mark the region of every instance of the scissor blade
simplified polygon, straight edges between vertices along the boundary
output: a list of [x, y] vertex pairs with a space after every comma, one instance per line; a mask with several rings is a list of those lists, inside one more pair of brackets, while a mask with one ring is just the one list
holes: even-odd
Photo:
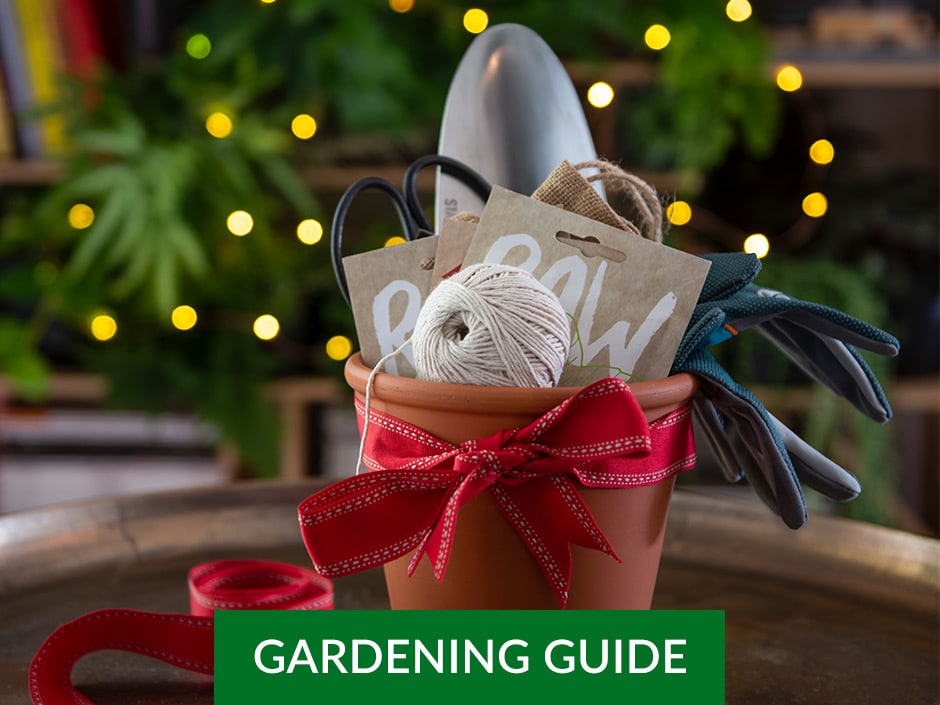
[[[542, 38], [530, 28], [516, 24], [502, 24], [491, 27], [474, 39], [461, 60], [450, 86], [444, 110], [438, 152], [462, 161], [493, 183], [527, 195], [531, 194], [563, 159], [573, 163], [597, 158], [593, 140], [577, 93], [563, 65]], [[439, 231], [443, 219], [462, 211], [481, 213], [483, 201], [458, 181], [438, 170], [435, 203], [435, 228]]]

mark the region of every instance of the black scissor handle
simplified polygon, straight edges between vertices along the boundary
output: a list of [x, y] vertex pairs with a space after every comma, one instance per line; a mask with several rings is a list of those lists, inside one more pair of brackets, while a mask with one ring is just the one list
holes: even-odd
[[380, 177], [365, 177], [355, 182], [344, 192], [337, 205], [331, 226], [330, 245], [331, 260], [337, 284], [346, 303], [351, 306], [348, 285], [342, 260], [342, 244], [344, 224], [353, 200], [365, 190], [372, 189], [383, 191], [390, 198], [398, 216], [406, 240], [410, 241], [433, 232], [433, 226], [428, 222], [417, 194], [417, 176], [427, 166], [440, 166], [445, 174], [455, 177], [471, 189], [484, 201], [488, 199], [492, 187], [487, 180], [471, 168], [458, 160], [443, 155], [431, 154], [417, 159], [405, 170], [402, 193], [389, 181]]
[[444, 174], [455, 178], [468, 187], [484, 202], [488, 199], [493, 186], [483, 176], [464, 163], [451, 157], [438, 154], [430, 154], [418, 158], [408, 166], [404, 174], [402, 190], [412, 217], [420, 229], [433, 232], [434, 228], [427, 219], [417, 195], [417, 178], [419, 173], [428, 166], [440, 166]]
[[353, 200], [363, 191], [373, 189], [385, 192], [391, 200], [396, 211], [406, 239], [411, 240], [415, 237], [418, 227], [409, 213], [408, 206], [402, 195], [392, 183], [380, 177], [365, 177], [355, 182], [344, 192], [337, 205], [331, 227], [330, 244], [331, 260], [337, 284], [346, 303], [351, 306], [347, 280], [342, 260], [342, 246], [343, 230], [346, 218]]

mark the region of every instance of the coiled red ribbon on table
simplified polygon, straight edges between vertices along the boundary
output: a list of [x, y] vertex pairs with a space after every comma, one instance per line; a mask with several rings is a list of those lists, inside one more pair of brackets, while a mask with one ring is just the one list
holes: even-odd
[[190, 615], [159, 613], [125, 609], [104, 609], [89, 613], [61, 626], [46, 639], [30, 664], [29, 675], [30, 694], [34, 705], [93, 705], [71, 683], [71, 669], [80, 658], [95, 651], [116, 650], [140, 653], [195, 672], [213, 674], [213, 614], [216, 609], [333, 609], [333, 589], [330, 581], [308, 569], [276, 562], [249, 560], [230, 560], [206, 563], [195, 567], [189, 572]]
[[624, 488], [654, 484], [695, 465], [695, 455], [688, 404], [649, 425], [626, 383], [613, 377], [591, 384], [526, 427], [502, 431], [487, 438], [452, 445], [390, 415], [372, 409], [362, 462], [370, 472], [343, 480], [311, 496], [298, 507], [304, 543], [318, 572], [332, 578], [375, 567], [413, 551], [409, 575], [426, 553], [439, 581], [442, 577], [449, 557], [459, 507], [485, 490], [524, 541], [564, 607], [566, 603], [571, 572], [570, 543], [598, 550], [619, 560], [581, 498], [577, 485], [598, 488]]

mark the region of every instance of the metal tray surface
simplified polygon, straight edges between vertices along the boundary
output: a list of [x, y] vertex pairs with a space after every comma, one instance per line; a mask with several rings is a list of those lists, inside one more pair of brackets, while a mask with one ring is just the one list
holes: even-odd
[[[940, 661], [940, 541], [826, 516], [812, 515], [807, 526], [794, 533], [758, 503], [678, 490], [673, 500], [654, 604], [654, 609], [718, 609], [726, 611], [726, 702], [733, 705], [940, 703], [937, 665]], [[43, 639], [61, 624], [96, 608], [117, 607], [184, 613], [188, 608], [186, 573], [193, 564], [228, 557], [251, 557], [309, 565], [297, 525], [296, 504], [325, 485], [321, 480], [300, 483], [252, 482], [218, 488], [133, 496], [63, 505], [0, 517], [0, 705], [28, 704], [27, 667]], [[81, 659], [73, 673], [74, 683], [98, 705], [137, 703], [144, 705], [209, 705], [212, 701], [211, 680], [137, 655], [105, 651]], [[386, 609], [388, 604], [381, 570], [336, 580], [337, 609]]]

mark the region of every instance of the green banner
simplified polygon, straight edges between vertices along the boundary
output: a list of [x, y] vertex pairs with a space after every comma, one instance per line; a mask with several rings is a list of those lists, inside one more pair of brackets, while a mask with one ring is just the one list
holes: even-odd
[[601, 704], [603, 697], [616, 698], [609, 702], [723, 705], [725, 684], [724, 613], [719, 611], [220, 611], [215, 615], [215, 702], [219, 705], [266, 703], [336, 703], [340, 705], [375, 702], [424, 704], [479, 703], [490, 705], [527, 702], [582, 703], [584, 697]]

